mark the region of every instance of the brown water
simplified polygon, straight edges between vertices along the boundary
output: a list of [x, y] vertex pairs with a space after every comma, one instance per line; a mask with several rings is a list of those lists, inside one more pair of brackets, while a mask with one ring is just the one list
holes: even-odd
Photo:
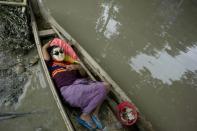
[[[32, 114], [29, 114], [21, 117], [17, 117], [12, 119], [3, 120], [0, 120], [0, 130], [3, 131], [66, 131], [66, 127], [64, 122], [61, 116], [51, 92], [46, 79], [40, 61], [39, 64], [35, 65], [35, 66], [30, 68], [30, 74], [27, 82], [24, 88], [23, 94], [19, 97], [19, 101], [13, 106], [1, 106], [0, 111], [0, 113], [12, 112], [15, 113], [23, 113], [32, 112]], [[33, 52], [35, 53], [30, 56], [36, 55], [37, 52]]]
[[195, 101], [197, 98], [197, 15], [197, 1], [193, 0], [133, 0], [126, 0], [122, 1], [116, 0], [88, 0], [84, 1], [70, 0], [59, 0], [54, 2], [54, 0], [45, 0], [45, 4], [49, 9], [51, 13], [61, 26], [62, 26], [84, 47], [132, 99], [139, 108], [142, 113], [150, 120], [157, 131], [197, 131], [197, 104]]

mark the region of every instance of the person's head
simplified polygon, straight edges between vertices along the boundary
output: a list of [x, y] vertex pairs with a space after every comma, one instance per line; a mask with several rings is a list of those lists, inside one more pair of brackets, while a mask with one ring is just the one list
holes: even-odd
[[52, 46], [50, 50], [50, 54], [53, 60], [58, 61], [63, 61], [65, 58], [64, 50], [58, 46]]

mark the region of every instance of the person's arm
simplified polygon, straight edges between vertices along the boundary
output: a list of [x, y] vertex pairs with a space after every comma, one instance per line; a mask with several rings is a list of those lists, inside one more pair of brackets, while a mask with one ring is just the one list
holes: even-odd
[[49, 48], [50, 44], [51, 41], [50, 41], [42, 47], [42, 51], [44, 59], [44, 60], [49, 61], [50, 60], [50, 56], [47, 50]]
[[85, 70], [83, 69], [81, 65], [80, 64], [78, 68], [80, 74], [82, 74], [80, 75], [84, 77], [87, 76], [87, 74]]
[[67, 70], [78, 70], [81, 76], [85, 77], [87, 74], [80, 64], [70, 64], [72, 65], [67, 65]]

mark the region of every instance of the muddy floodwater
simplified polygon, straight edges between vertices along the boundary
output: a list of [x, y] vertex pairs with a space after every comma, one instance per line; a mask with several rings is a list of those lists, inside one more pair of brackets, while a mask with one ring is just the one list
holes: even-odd
[[197, 105], [196, 101], [197, 97], [197, 0], [126, 0], [122, 1], [116, 0], [87, 0], [83, 1], [75, 0], [59, 0], [54, 2], [54, 0], [44, 0], [45, 4], [52, 15], [64, 29], [68, 31], [95, 59], [120, 86], [136, 104], [140, 110], [153, 125], [156, 131], [197, 131]]

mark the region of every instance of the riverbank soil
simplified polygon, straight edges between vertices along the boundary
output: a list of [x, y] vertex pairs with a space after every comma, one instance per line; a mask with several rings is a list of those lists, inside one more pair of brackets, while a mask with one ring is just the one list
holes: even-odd
[[46, 81], [39, 59], [35, 46], [31, 32], [31, 29], [29, 25], [29, 19], [28, 13], [22, 13], [22, 9], [19, 7], [11, 7], [3, 5], [0, 5], [0, 70], [0, 130], [3, 131], [43, 131], [65, 131], [66, 129], [65, 125], [60, 114], [51, 92]]
[[30, 66], [27, 58], [25, 57], [28, 53], [34, 46], [35, 45], [31, 42], [30, 33], [28, 22], [26, 14], [23, 14], [21, 8], [14, 7], [2, 6], [0, 4], [0, 62], [1, 60], [0, 67], [0, 100], [0, 105], [12, 105], [17, 102], [19, 97], [23, 92], [23, 88], [27, 80], [27, 75], [28, 66]]

